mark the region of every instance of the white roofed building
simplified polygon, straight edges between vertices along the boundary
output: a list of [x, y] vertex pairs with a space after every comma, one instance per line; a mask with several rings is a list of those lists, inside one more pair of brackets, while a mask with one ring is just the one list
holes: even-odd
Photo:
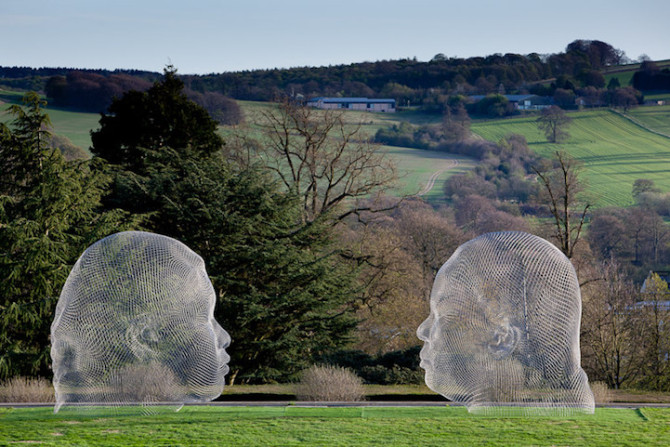
[[396, 111], [396, 103], [395, 99], [372, 99], [361, 97], [316, 97], [307, 101], [307, 105], [313, 107], [321, 109], [340, 109], [392, 113]]

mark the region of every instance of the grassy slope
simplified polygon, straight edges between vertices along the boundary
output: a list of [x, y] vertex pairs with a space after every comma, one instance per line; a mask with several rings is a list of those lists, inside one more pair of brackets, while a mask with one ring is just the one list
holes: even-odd
[[[438, 178], [429, 193], [424, 196], [429, 202], [439, 203], [442, 197], [442, 188], [444, 181], [452, 175], [463, 172], [475, 166], [476, 162], [473, 158], [443, 153], [416, 149], [385, 146], [383, 148], [395, 162], [399, 172], [399, 177], [398, 185], [391, 191], [396, 194], [416, 194], [426, 184], [433, 173], [451, 165], [456, 161], [458, 166], [443, 172]], [[373, 137], [379, 128], [392, 126], [403, 121], [407, 121], [417, 124], [435, 121], [435, 116], [414, 112], [405, 112], [390, 114], [349, 111], [344, 116], [348, 125], [353, 127], [361, 124], [361, 134], [367, 137]], [[268, 103], [245, 101], [239, 101], [248, 122], [259, 121], [259, 115], [269, 108], [275, 106]]]
[[627, 113], [636, 120], [643, 124], [645, 126], [658, 132], [670, 135], [670, 105], [664, 106], [640, 107], [631, 110]]
[[[571, 113], [572, 122], [568, 130], [571, 136], [569, 140], [562, 144], [548, 144], [543, 134], [538, 130], [534, 116], [495, 121], [477, 122], [472, 125], [473, 132], [489, 140], [497, 141], [505, 135], [511, 133], [523, 134], [527, 139], [531, 148], [544, 156], [550, 156], [557, 150], [564, 150], [584, 164], [584, 177], [588, 184], [588, 188], [597, 206], [626, 206], [632, 203], [631, 189], [634, 181], [639, 178], [647, 178], [652, 180], [664, 191], [670, 191], [670, 139], [653, 133], [646, 129], [609, 110], [599, 110]], [[657, 116], [653, 118], [662, 121], [662, 117]], [[666, 113], [665, 119], [670, 118], [670, 113]]]
[[370, 446], [385, 445], [401, 446], [488, 445], [587, 445], [592, 446], [631, 445], [661, 446], [670, 443], [670, 409], [597, 409], [595, 415], [564, 417], [484, 417], [471, 415], [462, 407], [367, 408], [363, 407], [341, 408], [309, 408], [291, 406], [287, 407], [187, 407], [176, 413], [160, 412], [154, 415], [138, 416], [136, 410], [118, 410], [114, 416], [107, 416], [99, 412], [88, 414], [63, 411], [54, 416], [49, 408], [0, 409], [0, 443], [39, 443], [43, 445], [180, 445], [189, 446], [210, 445], [243, 446], [276, 445]]
[[[625, 65], [608, 67], [603, 70], [603, 74], [607, 83], [613, 78], [618, 78], [621, 87], [627, 86], [631, 84], [634, 73], [639, 69], [640, 65], [639, 63], [634, 63]], [[670, 67], [670, 60], [663, 60], [659, 61], [655, 61], [659, 69], [667, 68]]]
[[[51, 120], [56, 134], [62, 135], [71, 140], [73, 144], [87, 151], [91, 144], [90, 131], [99, 127], [100, 114], [68, 111], [62, 109], [51, 107], [47, 105], [46, 110]], [[21, 104], [22, 92], [12, 92], [0, 90], [0, 121], [5, 121], [10, 118], [5, 112], [8, 106], [12, 104]]]

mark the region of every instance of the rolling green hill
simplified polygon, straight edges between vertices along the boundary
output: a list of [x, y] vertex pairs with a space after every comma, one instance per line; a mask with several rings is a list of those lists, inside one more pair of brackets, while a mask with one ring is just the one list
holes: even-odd
[[[662, 135], [670, 135], [670, 106], [656, 106], [633, 109], [625, 116], [610, 110], [597, 110], [569, 113], [573, 120], [569, 128], [570, 139], [563, 144], [548, 144], [543, 133], [537, 128], [535, 115], [507, 119], [472, 122], [472, 132], [486, 139], [496, 142], [509, 133], [524, 134], [532, 149], [545, 156], [550, 156], [557, 150], [564, 150], [584, 163], [584, 175], [596, 206], [624, 206], [632, 204], [631, 187], [637, 178], [648, 178], [664, 191], [670, 191], [670, 138]], [[433, 187], [423, 196], [435, 204], [441, 200], [441, 186], [449, 176], [472, 168], [477, 163], [473, 159], [442, 153], [407, 148], [385, 147], [391, 157], [396, 161], [400, 175], [399, 185], [394, 189], [397, 194], [415, 194], [431, 182], [431, 177], [437, 173]], [[78, 146], [87, 150], [90, 145], [90, 131], [98, 127], [99, 114], [81, 113], [47, 107], [56, 132], [67, 137]], [[421, 124], [435, 120], [434, 116], [410, 112], [391, 114], [372, 114], [365, 112], [349, 112], [350, 123], [363, 122], [363, 133], [371, 137], [381, 127], [385, 127], [404, 121]], [[270, 104], [266, 103], [240, 102], [246, 115], [251, 119]], [[0, 91], [0, 109], [4, 110], [8, 104], [18, 103], [21, 93]], [[0, 120], [8, 118], [2, 111]]]
[[[422, 196], [430, 201], [437, 204], [441, 199], [442, 185], [449, 176], [472, 168], [477, 162], [467, 157], [409, 148], [385, 147], [389, 155], [396, 163], [399, 173], [398, 185], [391, 191], [397, 194], [417, 194], [430, 182], [433, 175], [439, 172], [432, 183], [433, 187]], [[83, 113], [64, 110], [47, 106], [46, 110], [51, 119], [55, 132], [68, 138], [76, 145], [87, 151], [91, 144], [90, 131], [98, 128], [99, 114]], [[346, 116], [351, 124], [363, 122], [362, 133], [371, 137], [381, 126], [388, 126], [403, 120], [415, 122], [425, 121], [425, 116], [412, 113], [402, 114], [372, 114], [365, 112], [349, 112]], [[7, 120], [6, 108], [11, 104], [19, 104], [23, 93], [0, 90], [0, 121]], [[240, 101], [241, 106], [249, 121], [253, 121], [263, 110], [274, 106], [269, 103]]]
[[670, 119], [670, 108], [659, 108], [655, 111], [647, 112], [647, 108], [634, 111], [640, 120], [639, 124], [613, 111], [607, 110], [588, 111], [571, 113], [572, 122], [568, 130], [571, 136], [568, 141], [562, 144], [553, 144], [547, 143], [543, 133], [537, 129], [536, 116], [473, 123], [472, 129], [475, 134], [492, 141], [497, 141], [509, 133], [517, 133], [525, 136], [531, 148], [543, 156], [550, 156], [557, 150], [565, 151], [584, 164], [584, 177], [596, 206], [624, 206], [632, 204], [631, 188], [634, 181], [640, 178], [646, 178], [654, 181], [658, 187], [664, 191], [670, 191], [670, 138], [662, 136], [641, 125], [643, 121], [651, 127], [656, 126], [663, 128], [662, 123]]

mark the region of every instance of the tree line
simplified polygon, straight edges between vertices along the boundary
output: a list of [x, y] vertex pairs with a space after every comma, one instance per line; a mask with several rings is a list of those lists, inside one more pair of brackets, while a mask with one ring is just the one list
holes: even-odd
[[[599, 40], [577, 40], [567, 45], [565, 52], [546, 55], [534, 53], [524, 55], [511, 53], [467, 58], [448, 57], [440, 53], [425, 63], [414, 59], [388, 60], [322, 67], [302, 67], [181, 76], [190, 97], [210, 111], [221, 110], [220, 118], [234, 116], [229, 109], [212, 105], [230, 98], [241, 100], [272, 101], [281, 96], [300, 98], [328, 96], [392, 97], [401, 106], [421, 106], [424, 110], [442, 113], [447, 98], [460, 95], [511, 93], [529, 93], [552, 97], [559, 106], [573, 106], [576, 95], [583, 98], [587, 107], [622, 102], [621, 96], [630, 96], [629, 86], [607, 85], [601, 70], [606, 67], [628, 62], [624, 52]], [[52, 69], [29, 69], [22, 67], [0, 67], [0, 83], [13, 87], [46, 91], [51, 103], [102, 113], [114, 98], [131, 89], [146, 88], [157, 79], [158, 73], [127, 71]], [[662, 79], [662, 72], [649, 77], [642, 73], [634, 89], [643, 90], [660, 83], [648, 79]]]

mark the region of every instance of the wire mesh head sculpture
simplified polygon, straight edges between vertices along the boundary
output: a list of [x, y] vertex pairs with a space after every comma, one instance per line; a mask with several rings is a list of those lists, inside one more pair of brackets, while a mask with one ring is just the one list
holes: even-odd
[[431, 295], [431, 315], [418, 327], [417, 334], [424, 343], [420, 356], [427, 386], [453, 401], [465, 404], [470, 412], [501, 415], [512, 412], [526, 414], [565, 414], [594, 411], [594, 400], [586, 375], [580, 365], [579, 334], [581, 311], [581, 296], [576, 274], [569, 260], [553, 245], [538, 237], [523, 232], [496, 232], [482, 235], [460, 246], [437, 273]]
[[159, 403], [170, 403], [179, 407], [186, 402], [208, 401], [220, 395], [228, 368], [229, 357], [225, 351], [231, 339], [214, 318], [215, 293], [206, 272], [203, 260], [181, 242], [165, 236], [143, 232], [121, 232], [99, 240], [82, 254], [69, 275], [60, 296], [51, 328], [51, 350], [56, 398], [56, 412], [65, 404], [153, 405]]

